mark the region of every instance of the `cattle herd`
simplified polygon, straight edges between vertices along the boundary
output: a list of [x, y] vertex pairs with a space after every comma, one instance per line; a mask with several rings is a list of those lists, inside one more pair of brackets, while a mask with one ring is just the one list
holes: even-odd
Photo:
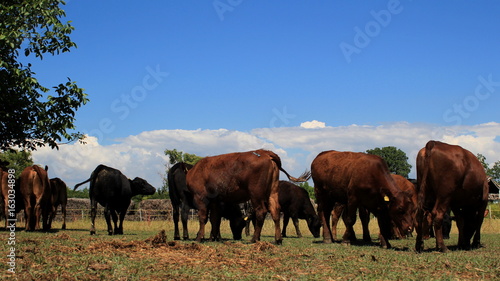
[[[467, 249], [480, 247], [480, 234], [486, 208], [488, 194], [487, 177], [479, 160], [470, 152], [459, 146], [431, 140], [419, 152], [416, 159], [417, 179], [413, 183], [403, 177], [391, 174], [385, 161], [378, 156], [353, 152], [323, 151], [312, 162], [310, 172], [306, 172], [296, 179], [283, 170], [279, 155], [267, 150], [232, 153], [203, 158], [193, 166], [185, 163], [177, 163], [168, 172], [169, 193], [173, 207], [174, 239], [180, 240], [179, 215], [183, 226], [182, 239], [189, 239], [187, 223], [189, 209], [197, 209], [200, 228], [195, 239], [199, 242], [205, 240], [205, 226], [209, 219], [211, 224], [210, 240], [221, 240], [220, 226], [222, 217], [228, 219], [234, 240], [241, 239], [243, 229], [253, 222], [254, 230], [251, 242], [259, 241], [266, 215], [270, 212], [274, 225], [275, 244], [281, 244], [286, 234], [286, 227], [291, 217], [298, 237], [302, 236], [298, 224], [298, 219], [304, 219], [314, 237], [320, 237], [322, 228], [323, 243], [331, 243], [337, 238], [336, 227], [339, 218], [343, 219], [346, 229], [342, 237], [342, 243], [349, 244], [357, 241], [353, 226], [359, 213], [363, 228], [363, 241], [371, 242], [368, 224], [371, 212], [377, 219], [379, 229], [380, 247], [391, 248], [389, 240], [395, 237], [405, 237], [417, 230], [415, 250], [420, 253], [424, 248], [423, 240], [433, 231], [436, 239], [436, 249], [443, 252], [448, 250], [443, 240], [447, 235], [445, 219], [452, 210], [458, 230], [458, 248]], [[132, 197], [139, 194], [148, 195], [154, 194], [155, 188], [141, 178], [129, 179], [118, 170], [100, 164], [91, 174], [90, 178], [74, 187], [90, 182], [91, 218], [91, 234], [95, 234], [94, 222], [98, 203], [103, 206], [109, 235], [123, 234], [123, 220]], [[65, 210], [66, 186], [59, 178], [48, 180], [47, 169], [35, 165], [25, 168], [16, 182], [16, 211], [24, 209], [26, 221], [25, 231], [49, 230], [59, 204]], [[6, 214], [13, 211], [8, 209], [8, 187], [5, 167], [1, 167], [0, 183]], [[311, 178], [313, 182], [317, 203], [316, 211], [307, 192], [292, 182], [305, 182]], [[281, 170], [291, 182], [279, 180]], [[283, 229], [279, 228], [281, 213], [283, 213]], [[63, 217], [63, 230], [66, 225]]]

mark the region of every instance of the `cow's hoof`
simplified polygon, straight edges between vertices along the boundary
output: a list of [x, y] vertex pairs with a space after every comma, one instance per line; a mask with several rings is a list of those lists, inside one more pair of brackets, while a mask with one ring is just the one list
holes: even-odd
[[345, 246], [350, 246], [351, 245], [351, 241], [349, 240], [344, 240], [340, 243]]
[[284, 240], [280, 239], [275, 241], [276, 245], [282, 245], [282, 241]]
[[95, 235], [97, 233], [94, 231], [90, 231], [90, 235]]

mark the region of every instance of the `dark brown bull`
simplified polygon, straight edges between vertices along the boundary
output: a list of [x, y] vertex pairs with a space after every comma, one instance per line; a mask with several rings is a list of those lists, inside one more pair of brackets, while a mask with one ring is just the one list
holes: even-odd
[[458, 247], [462, 249], [471, 249], [471, 239], [473, 239], [472, 248], [480, 247], [480, 232], [487, 204], [488, 190], [487, 178], [483, 167], [477, 158], [470, 152], [457, 145], [451, 145], [436, 141], [430, 141], [418, 152], [417, 161], [418, 202], [416, 251], [420, 252], [424, 249], [423, 237], [424, 219], [426, 212], [430, 212], [436, 240], [436, 249], [443, 252], [448, 251], [443, 239], [443, 218], [450, 207], [454, 214], [459, 234]]
[[[307, 191], [303, 188], [288, 181], [279, 181], [279, 203], [281, 211], [283, 214], [283, 220], [282, 237], [287, 237], [286, 231], [290, 218], [291, 218], [295, 228], [297, 236], [300, 238], [302, 235], [299, 226], [299, 219], [303, 219], [306, 220], [308, 227], [312, 235], [317, 239], [320, 235], [321, 223]], [[255, 227], [255, 214], [249, 202], [246, 202], [243, 208], [247, 215], [246, 235], [249, 236], [249, 230], [250, 222], [252, 222]]]
[[200, 242], [204, 238], [206, 225], [209, 213], [212, 226], [212, 234], [220, 232], [220, 203], [242, 203], [250, 200], [256, 215], [256, 225], [251, 242], [259, 241], [262, 228], [266, 214], [270, 211], [275, 227], [275, 240], [277, 244], [281, 244], [282, 240], [280, 228], [280, 207], [278, 202], [279, 174], [280, 169], [293, 181], [306, 181], [309, 175], [304, 175], [299, 179], [291, 177], [281, 166], [281, 160], [275, 153], [265, 150], [257, 150], [246, 152], [225, 154], [201, 159], [187, 174], [187, 184], [188, 188], [194, 196], [194, 202], [198, 207], [198, 211], [200, 226], [196, 240]]
[[[179, 221], [179, 215], [180, 215], [183, 228], [183, 239], [185, 240], [189, 239], [188, 228], [188, 221], [189, 211], [192, 209], [197, 209], [193, 202], [193, 196], [188, 189], [186, 185], [186, 177], [187, 171], [191, 169], [192, 165], [186, 163], [180, 162], [171, 167], [168, 172], [167, 177], [169, 189], [169, 195], [172, 203], [174, 227], [174, 240], [180, 240]], [[230, 220], [230, 225], [233, 235], [233, 239], [240, 240], [243, 228], [246, 226], [246, 222], [238, 204], [222, 204], [221, 209], [222, 216]], [[220, 232], [219, 235], [214, 239], [220, 239]]]
[[67, 187], [65, 183], [59, 178], [51, 178], [50, 181], [52, 192], [51, 198], [52, 208], [52, 213], [50, 217], [49, 224], [50, 228], [53, 220], [56, 215], [58, 206], [61, 205], [61, 213], [63, 217], [63, 223], [61, 229], [66, 229], [66, 216], [67, 194]]
[[25, 168], [20, 176], [20, 192], [24, 201], [26, 224], [26, 231], [40, 230], [40, 219], [42, 219], [42, 224], [43, 230], [50, 230], [49, 219], [51, 212], [51, 187], [47, 173], [48, 167], [45, 165], [45, 170], [37, 165], [33, 165]]
[[286, 229], [290, 218], [291, 218], [295, 228], [298, 237], [302, 237], [299, 227], [299, 223], [298, 219], [302, 219], [306, 220], [309, 229], [312, 235], [317, 238], [320, 236], [320, 232], [321, 222], [311, 202], [308, 192], [299, 186], [287, 181], [279, 181], [279, 202], [281, 210], [283, 213], [283, 223], [282, 236], [286, 238]]
[[336, 203], [346, 204], [347, 212], [345, 220], [346, 230], [343, 239], [343, 243], [349, 243], [356, 240], [353, 229], [356, 218], [356, 212], [358, 208], [363, 207], [377, 217], [380, 230], [380, 240], [382, 248], [390, 248], [389, 238], [391, 237], [391, 219], [395, 222], [401, 233], [406, 234], [412, 229], [412, 216], [408, 207], [410, 199], [405, 196], [397, 186], [390, 174], [386, 163], [379, 156], [362, 153], [330, 151], [326, 151], [319, 154], [311, 164], [311, 173], [313, 178], [318, 206], [318, 212], [323, 225], [323, 243], [331, 243], [333, 239], [329, 221], [332, 210]]

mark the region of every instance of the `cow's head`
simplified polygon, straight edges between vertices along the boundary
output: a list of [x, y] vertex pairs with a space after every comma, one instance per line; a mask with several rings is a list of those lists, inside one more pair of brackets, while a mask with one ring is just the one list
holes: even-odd
[[319, 238], [320, 236], [320, 229], [322, 225], [322, 224], [318, 216], [316, 215], [314, 216], [310, 216], [307, 220], [308, 227], [311, 233], [315, 238]]
[[246, 226], [246, 222], [244, 218], [240, 216], [241, 217], [236, 217], [230, 220], [230, 227], [233, 235], [233, 239], [236, 240], [241, 240], [242, 238], [242, 234], [243, 230]]
[[152, 186], [145, 180], [141, 178], [137, 177], [135, 179], [130, 181], [131, 185], [132, 193], [134, 196], [137, 195], [151, 195], [155, 193], [156, 189]]
[[401, 235], [406, 236], [412, 231], [414, 224], [415, 213], [416, 207], [414, 203], [408, 195], [404, 192], [398, 192], [394, 197], [384, 196], [384, 200], [387, 205], [388, 203], [389, 213], [392, 220], [396, 225], [399, 229]]

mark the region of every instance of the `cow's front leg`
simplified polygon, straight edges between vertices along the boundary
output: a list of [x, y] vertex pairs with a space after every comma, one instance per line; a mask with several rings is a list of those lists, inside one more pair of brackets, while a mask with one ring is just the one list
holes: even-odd
[[297, 235], [300, 239], [302, 236], [299, 226], [299, 221], [297, 217], [292, 217], [292, 221], [294, 225], [296, 232]]

